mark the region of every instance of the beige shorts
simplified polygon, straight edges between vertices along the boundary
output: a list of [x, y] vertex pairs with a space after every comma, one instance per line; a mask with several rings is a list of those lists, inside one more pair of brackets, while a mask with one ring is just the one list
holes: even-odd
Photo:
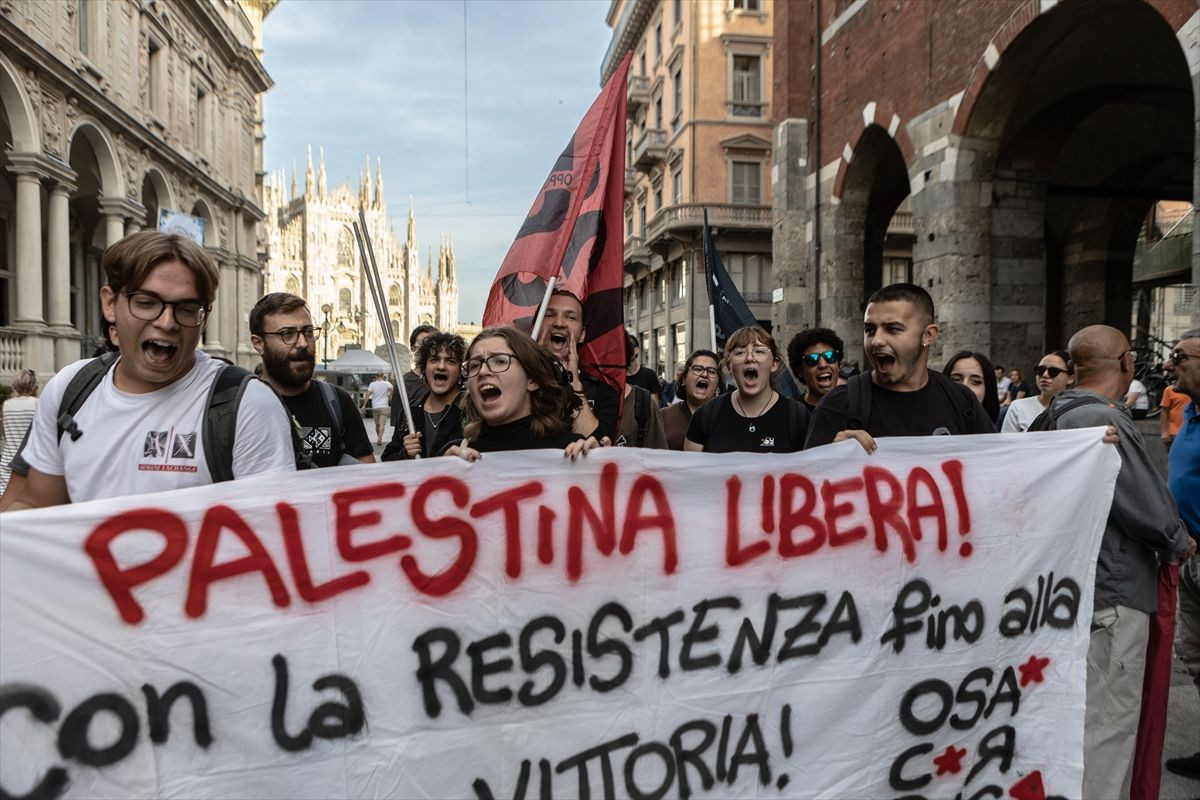
[[388, 407], [372, 408], [372, 415], [375, 420], [386, 419], [390, 413], [390, 409]]

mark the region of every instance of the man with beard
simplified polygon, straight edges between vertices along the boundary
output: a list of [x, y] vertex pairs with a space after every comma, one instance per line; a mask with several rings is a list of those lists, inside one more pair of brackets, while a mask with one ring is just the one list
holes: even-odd
[[418, 457], [425, 458], [438, 455], [450, 442], [462, 439], [462, 414], [457, 402], [462, 385], [461, 371], [467, 345], [462, 337], [451, 333], [434, 331], [423, 338], [415, 353], [414, 364], [422, 375], [426, 388], [417, 399], [410, 398], [410, 408], [416, 433], [409, 433], [404, 414], [394, 429], [393, 436], [380, 458], [383, 462]]
[[689, 423], [694, 412], [716, 395], [720, 380], [719, 357], [713, 351], [705, 349], [697, 349], [688, 358], [683, 368], [681, 401], [669, 406], [661, 412], [668, 449], [682, 451]]
[[262, 359], [262, 379], [276, 391], [289, 413], [314, 466], [329, 467], [347, 464], [375, 462], [373, 450], [354, 402], [348, 393], [339, 387], [312, 379], [315, 363], [316, 340], [322, 331], [313, 327], [310, 313], [303, 299], [289, 293], [271, 293], [259, 300], [250, 313], [249, 323], [252, 344]]
[[823, 328], [803, 330], [796, 334], [788, 345], [788, 360], [793, 375], [800, 377], [807, 390], [803, 401], [813, 412], [824, 397], [839, 384], [840, 366], [844, 351], [844, 343], [834, 331]]
[[995, 433], [995, 429], [971, 390], [936, 371], [928, 370], [929, 349], [939, 335], [931, 296], [919, 286], [904, 283], [887, 286], [870, 296], [864, 316], [864, 349], [874, 368], [829, 392], [813, 416], [805, 449], [847, 439], [856, 439], [869, 453], [877, 449], [873, 436], [919, 436], [947, 434]]
[[578, 348], [585, 340], [586, 334], [581, 301], [568, 291], [555, 289], [550, 298], [537, 342], [555, 356], [570, 374], [570, 387], [582, 401], [571, 428], [583, 437], [594, 436], [601, 441], [607, 437], [610, 442], [616, 440], [616, 427], [621, 401], [616, 392], [607, 385], [582, 370], [579, 361]]

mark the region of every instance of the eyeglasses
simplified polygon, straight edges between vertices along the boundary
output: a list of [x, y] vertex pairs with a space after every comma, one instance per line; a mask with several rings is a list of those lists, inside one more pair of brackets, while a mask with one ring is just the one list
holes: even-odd
[[149, 322], [157, 320], [168, 306], [172, 307], [175, 322], [184, 327], [199, 328], [205, 321], [209, 308], [198, 300], [166, 301], [151, 292], [138, 290], [125, 292], [131, 313], [138, 319]]
[[1179, 365], [1189, 359], [1195, 359], [1200, 358], [1200, 354], [1190, 354], [1181, 350], [1177, 350], [1172, 352], [1169, 360]]
[[810, 366], [817, 366], [823, 357], [826, 363], [832, 365], [841, 361], [840, 355], [837, 351], [831, 350], [826, 350], [805, 354], [801, 360], [803, 365]]
[[516, 356], [510, 353], [496, 353], [484, 358], [471, 358], [462, 363], [466, 377], [471, 378], [478, 374], [485, 363], [491, 373], [496, 374], [503, 373], [509, 369]]
[[274, 335], [279, 336], [283, 343], [287, 345], [293, 345], [301, 334], [307, 342], [311, 343], [322, 334], [323, 329], [309, 325], [302, 328], [287, 327], [274, 331], [266, 331], [261, 335]]
[[1065, 373], [1069, 373], [1069, 370], [1064, 369], [1051, 366], [1038, 365], [1035, 369], [1035, 372], [1039, 377], [1047, 373], [1051, 379], [1056, 378]]
[[745, 357], [748, 353], [752, 353], [757, 358], [768, 358], [772, 357], [772, 352], [770, 348], [766, 347], [756, 347], [749, 349], [743, 347], [739, 347], [730, 352], [730, 358], [739, 359]]
[[698, 376], [702, 377], [706, 376], [711, 377], [716, 377], [720, 374], [717, 368], [698, 365], [694, 364], [688, 368], [690, 372]]

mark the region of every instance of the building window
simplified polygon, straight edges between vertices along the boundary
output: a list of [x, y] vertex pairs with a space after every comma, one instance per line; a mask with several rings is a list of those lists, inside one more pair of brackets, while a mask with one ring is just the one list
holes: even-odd
[[392, 284], [389, 289], [388, 304], [391, 307], [398, 308], [403, 305], [403, 295], [400, 286], [397, 284]]
[[658, 64], [662, 58], [662, 26], [661, 22], [655, 27], [655, 63]]
[[912, 259], [901, 257], [888, 257], [883, 260], [882, 282], [884, 286], [896, 283], [912, 283]]
[[648, 75], [647, 68], [646, 53], [643, 51], [639, 53], [639, 64], [640, 74], [644, 77]]
[[[688, 353], [686, 335], [686, 323], [676, 323], [673, 327], [674, 353], [676, 366], [686, 363]], [[667, 377], [672, 378], [669, 374]]]
[[760, 0], [731, 0], [732, 9], [736, 10], [756, 12], [760, 11]]
[[744, 298], [748, 303], [769, 302], [771, 298], [772, 280], [772, 264], [770, 255], [752, 253], [732, 253], [723, 255], [723, 260], [733, 280], [740, 288]]
[[[638, 307], [640, 313], [645, 313], [648, 308], [647, 291], [648, 279], [643, 279], [638, 282]], [[645, 342], [642, 347], [644, 352], [647, 348]]]
[[683, 203], [682, 178], [683, 180], [682, 170], [675, 170], [672, 175], [673, 203], [678, 204]]
[[339, 290], [338, 301], [338, 311], [340, 316], [349, 318], [351, 314], [352, 295], [350, 289], [344, 288]]
[[655, 111], [654, 115], [655, 123], [655, 129], [661, 130], [663, 127], [663, 104], [661, 96], [655, 97]]
[[78, 46], [81, 54], [86, 57], [91, 56], [90, 47], [90, 4], [89, 0], [78, 0], [76, 5], [77, 27]]
[[731, 110], [732, 115], [755, 117], [762, 116], [761, 68], [761, 57], [754, 55], [733, 55]]
[[646, 207], [644, 203], [638, 205], [639, 221], [639, 235], [643, 238], [645, 237], [646, 227]]
[[632, 214], [627, 214], [625, 218], [626, 224], [626, 236], [627, 238], [633, 235], [633, 218]]
[[661, 370], [667, 359], [667, 353], [666, 328], [660, 328], [656, 330], [655, 338], [656, 340], [656, 351], [655, 349], [656, 360], [653, 366], [656, 370]]
[[661, 310], [666, 307], [667, 297], [667, 271], [663, 269], [659, 271], [655, 280], [655, 306], [656, 310]]
[[673, 18], [676, 29], [682, 24], [682, 0], [673, 0]]
[[676, 70], [673, 75], [673, 113], [672, 130], [677, 131], [680, 125], [682, 116], [683, 97], [682, 88], [682, 75], [681, 70]]
[[634, 287], [632, 285], [625, 290], [625, 316], [626, 320], [634, 320], [636, 317], [636, 313]]
[[661, 183], [655, 187], [653, 195], [655, 206], [655, 212], [660, 211], [663, 207], [663, 195], [661, 185]]
[[758, 205], [762, 203], [761, 186], [761, 164], [757, 162], [749, 162], [735, 161], [731, 163], [732, 173], [732, 185], [731, 202], [735, 204], [743, 204]]
[[675, 288], [673, 295], [673, 305], [681, 305], [686, 299], [686, 289], [687, 291], [685, 267], [687, 262], [682, 260], [675, 263], [672, 268], [672, 281]]
[[156, 42], [150, 41], [148, 48], [147, 86], [147, 106], [150, 111], [159, 114], [162, 110], [161, 88], [163, 81], [163, 50]]
[[343, 227], [338, 234], [336, 256], [338, 266], [345, 267], [351, 267], [355, 265], [354, 254], [354, 243], [352, 235], [348, 228]]
[[641, 334], [641, 340], [640, 349], [642, 354], [641, 359], [643, 366], [649, 366], [648, 361], [651, 355], [650, 342], [651, 341], [649, 332]]
[[198, 152], [205, 155], [210, 154], [210, 122], [211, 108], [210, 95], [202, 88], [198, 87], [196, 94], [196, 140]]

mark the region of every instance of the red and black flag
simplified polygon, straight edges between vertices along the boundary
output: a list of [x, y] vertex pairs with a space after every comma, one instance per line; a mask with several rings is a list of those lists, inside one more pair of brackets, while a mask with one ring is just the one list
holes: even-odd
[[556, 278], [555, 290], [566, 289], [581, 300], [587, 337], [579, 353], [581, 366], [622, 394], [625, 372], [622, 284], [623, 278], [623, 225], [626, 89], [631, 53], [627, 55], [589, 109], [551, 171], [506, 256], [491, 289], [482, 320], [485, 326], [511, 324], [530, 331], [550, 277]]

